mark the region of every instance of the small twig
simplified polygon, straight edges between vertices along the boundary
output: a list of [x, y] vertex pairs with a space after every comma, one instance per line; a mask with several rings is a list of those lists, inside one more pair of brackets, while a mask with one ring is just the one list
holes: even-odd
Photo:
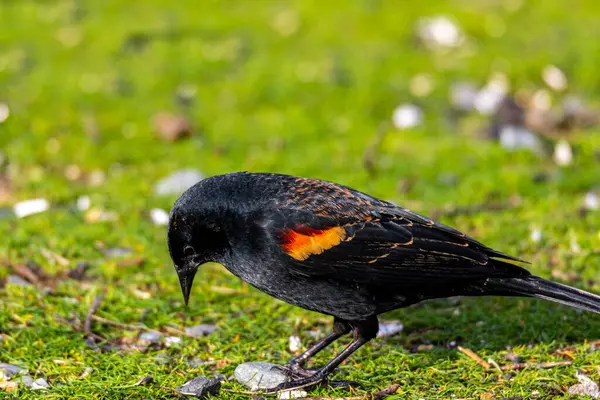
[[501, 372], [502, 370], [498, 363], [494, 360], [492, 358], [488, 358], [488, 363], [496, 370]]
[[492, 366], [473, 351], [467, 348], [464, 348], [458, 345], [457, 349], [467, 356], [475, 361], [484, 368], [486, 369], [490, 369], [491, 367]]
[[84, 324], [84, 334], [87, 336], [91, 336], [92, 332], [91, 331], [91, 321], [94, 315], [94, 314], [98, 309], [102, 301], [104, 296], [103, 295], [99, 295], [97, 296], [96, 296], [92, 305], [87, 314]]
[[90, 317], [92, 320], [123, 329], [127, 330], [136, 331], [150, 331], [154, 332], [157, 330], [150, 328], [143, 325], [139, 325], [127, 324], [115, 321], [110, 320], [106, 318], [98, 316], [93, 314]]
[[[164, 386], [158, 386], [159, 388], [170, 392], [178, 396], [179, 398], [188, 399], [188, 397], [184, 395], [177, 390], [176, 389]], [[228, 391], [224, 389], [223, 389], [221, 390]], [[254, 395], [254, 393], [251, 394]]]
[[571, 351], [567, 350], [558, 350], [557, 349], [556, 354], [560, 355], [564, 357], [566, 357], [572, 360], [575, 360], [575, 357]]
[[[70, 326], [74, 332], [81, 332], [81, 330], [80, 323], [77, 324], [70, 321], [66, 319], [59, 315], [54, 315], [54, 317], [57, 322], [65, 324]], [[105, 338], [99, 335], [92, 332], [90, 332], [88, 336], [90, 336], [94, 339], [102, 342], [107, 340]]]
[[247, 391], [243, 391], [231, 389], [221, 388], [222, 391], [231, 393], [248, 395], [251, 396], [257, 396], [255, 395], [262, 393], [258, 391], [257, 392]]
[[395, 394], [398, 389], [401, 385], [399, 384], [394, 384], [380, 391], [373, 394], [371, 398], [371, 399], [375, 400], [379, 399]]
[[166, 325], [162, 327], [162, 331], [163, 330], [167, 333], [175, 335], [189, 337], [193, 337], [193, 335], [191, 335], [186, 332], [179, 329], [175, 328], [171, 326]]
[[112, 389], [124, 389], [131, 388], [144, 385], [148, 385], [154, 383], [154, 378], [151, 376], [145, 376], [140, 379], [135, 383], [134, 384], [124, 385], [112, 387]]
[[132, 257], [134, 258], [130, 258], [119, 261], [116, 263], [117, 267], [131, 267], [140, 266], [145, 262], [145, 258], [141, 257]]
[[12, 267], [13, 271], [19, 276], [37, 286], [41, 285], [41, 281], [37, 275], [25, 264], [13, 264]]
[[46, 259], [51, 260], [55, 262], [61, 266], [65, 267], [69, 265], [70, 261], [64, 257], [46, 248], [40, 248], [41, 253]]
[[509, 365], [502, 366], [501, 368], [503, 371], [507, 371], [518, 370], [528, 368], [544, 369], [562, 366], [567, 366], [572, 365], [572, 361], [560, 361], [556, 362], [532, 363], [520, 363]]

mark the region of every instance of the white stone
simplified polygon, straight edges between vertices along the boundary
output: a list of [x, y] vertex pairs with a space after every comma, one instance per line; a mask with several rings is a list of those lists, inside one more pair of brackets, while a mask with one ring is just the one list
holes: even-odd
[[164, 226], [164, 225], [168, 225], [169, 219], [169, 214], [165, 211], [161, 209], [157, 208], [155, 208], [150, 211], [150, 216], [154, 224]]
[[2, 123], [6, 121], [10, 115], [10, 110], [7, 104], [1, 103], [0, 104], [0, 123]]
[[154, 188], [155, 193], [160, 196], [169, 195], [180, 195], [196, 183], [204, 178], [202, 174], [198, 170], [192, 169], [183, 169], [175, 172], [157, 182]]
[[568, 166], [572, 164], [573, 160], [573, 153], [570, 144], [565, 140], [561, 140], [556, 143], [553, 157], [556, 164], [560, 166]]
[[403, 324], [398, 321], [381, 321], [379, 325], [379, 330], [377, 336], [382, 337], [391, 336], [396, 334], [402, 332], [403, 328]]
[[598, 210], [600, 207], [600, 202], [598, 196], [596, 192], [588, 192], [585, 197], [584, 202], [584, 207], [589, 210]]
[[438, 16], [436, 17], [419, 19], [417, 29], [419, 37], [430, 47], [447, 48], [457, 47], [462, 44], [464, 40], [464, 36], [459, 26], [449, 18], [445, 16]]
[[173, 336], [169, 336], [165, 338], [165, 343], [167, 347], [182, 345], [183, 341], [180, 337]]
[[533, 242], [537, 243], [541, 241], [543, 234], [542, 236], [542, 231], [538, 228], [534, 228], [531, 232], [530, 237]]
[[91, 201], [89, 196], [83, 195], [85, 196], [80, 196], [77, 200], [77, 206], [78, 210], [83, 211], [85, 211], [89, 209], [91, 205]]
[[48, 201], [45, 199], [38, 198], [40, 199], [35, 199], [27, 200], [19, 202], [14, 205], [14, 212], [17, 217], [20, 218], [30, 215], [43, 212], [48, 210], [50, 205]]
[[421, 109], [417, 106], [412, 104], [404, 104], [399, 106], [395, 109], [393, 113], [392, 120], [396, 128], [401, 129], [405, 129], [413, 127], [418, 125], [422, 122], [422, 118], [423, 118]]
[[299, 336], [294, 335], [289, 337], [289, 349], [291, 352], [295, 352], [301, 349], [302, 345], [301, 340]]
[[305, 391], [301, 390], [290, 390], [288, 391], [279, 392], [277, 396], [277, 399], [289, 399], [304, 398], [309, 394]]
[[499, 134], [499, 140], [503, 148], [510, 150], [515, 150], [525, 148], [539, 154], [543, 153], [543, 146], [541, 140], [534, 133], [523, 127], [510, 125], [506, 125], [501, 127]]
[[567, 86], [567, 79], [564, 73], [560, 69], [553, 65], [548, 65], [543, 69], [542, 73], [542, 77], [546, 84], [551, 88], [556, 91], [563, 91]]

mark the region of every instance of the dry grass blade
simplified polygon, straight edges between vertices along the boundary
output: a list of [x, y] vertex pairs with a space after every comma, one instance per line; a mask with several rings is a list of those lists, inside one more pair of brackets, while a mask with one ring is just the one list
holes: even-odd
[[24, 279], [37, 286], [41, 286], [41, 281], [37, 275], [25, 264], [13, 264], [12, 267], [13, 271], [19, 276]]
[[91, 322], [93, 317], [95, 313], [98, 309], [104, 297], [103, 295], [100, 295], [95, 297], [94, 301], [87, 314], [86, 317], [84, 324], [84, 334], [87, 336], [92, 336], [91, 327]]
[[156, 331], [150, 328], [143, 325], [139, 325], [127, 324], [115, 321], [110, 320], [106, 318], [95, 315], [91, 315], [90, 318], [95, 321], [127, 330], [136, 331]]
[[319, 397], [303, 398], [298, 400], [378, 400], [392, 395], [396, 393], [401, 384], [394, 384], [377, 392], [359, 396], [355, 396], [339, 398], [323, 397]]
[[538, 369], [544, 369], [557, 367], [564, 366], [568, 366], [572, 364], [572, 361], [561, 361], [557, 362], [533, 363], [519, 363], [510, 365], [506, 365], [500, 368], [504, 371], [518, 370], [527, 368]]
[[458, 345], [457, 349], [467, 356], [475, 361], [480, 365], [486, 369], [490, 369], [491, 367], [492, 366], [473, 351], [467, 348], [464, 348]]
[[[58, 315], [54, 315], [55, 320], [60, 323], [62, 323], [71, 327], [71, 329], [75, 332], [81, 332], [81, 325], [78, 319], [76, 322], [70, 321]], [[104, 341], [107, 340], [103, 337], [99, 335], [92, 332], [91, 331], [88, 335], [88, 336], [98, 341]]]

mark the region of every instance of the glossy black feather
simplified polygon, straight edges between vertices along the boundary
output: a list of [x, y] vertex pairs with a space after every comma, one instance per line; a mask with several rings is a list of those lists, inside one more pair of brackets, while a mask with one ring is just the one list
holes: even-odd
[[[411, 211], [344, 186], [325, 181], [275, 174], [234, 173], [205, 179], [191, 188], [176, 201], [171, 214], [168, 237], [169, 249], [185, 292], [184, 284], [190, 286], [198, 265], [208, 261], [219, 262], [237, 276], [259, 289], [284, 301], [348, 321], [364, 321], [382, 312], [431, 298], [459, 295], [499, 295], [540, 296], [564, 303], [563, 297], [551, 298], [549, 286], [529, 284], [533, 278], [524, 268], [510, 263], [521, 260], [488, 247], [459, 231]], [[343, 239], [322, 251], [316, 251], [303, 259], [296, 258], [284, 247], [290, 230], [306, 231], [308, 227], [316, 231], [343, 229]], [[576, 299], [570, 304], [590, 309], [597, 298], [590, 294], [584, 301]]]

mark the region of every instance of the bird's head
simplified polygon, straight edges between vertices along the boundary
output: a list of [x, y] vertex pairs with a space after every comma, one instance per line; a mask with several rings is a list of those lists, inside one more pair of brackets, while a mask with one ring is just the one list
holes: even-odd
[[192, 193], [185, 192], [174, 205], [170, 215], [167, 236], [169, 252], [178, 276], [186, 306], [188, 302], [194, 278], [200, 265], [209, 262], [215, 262], [222, 263], [229, 250], [229, 241], [222, 225], [220, 216], [214, 209], [203, 204], [201, 196], [196, 196]]

